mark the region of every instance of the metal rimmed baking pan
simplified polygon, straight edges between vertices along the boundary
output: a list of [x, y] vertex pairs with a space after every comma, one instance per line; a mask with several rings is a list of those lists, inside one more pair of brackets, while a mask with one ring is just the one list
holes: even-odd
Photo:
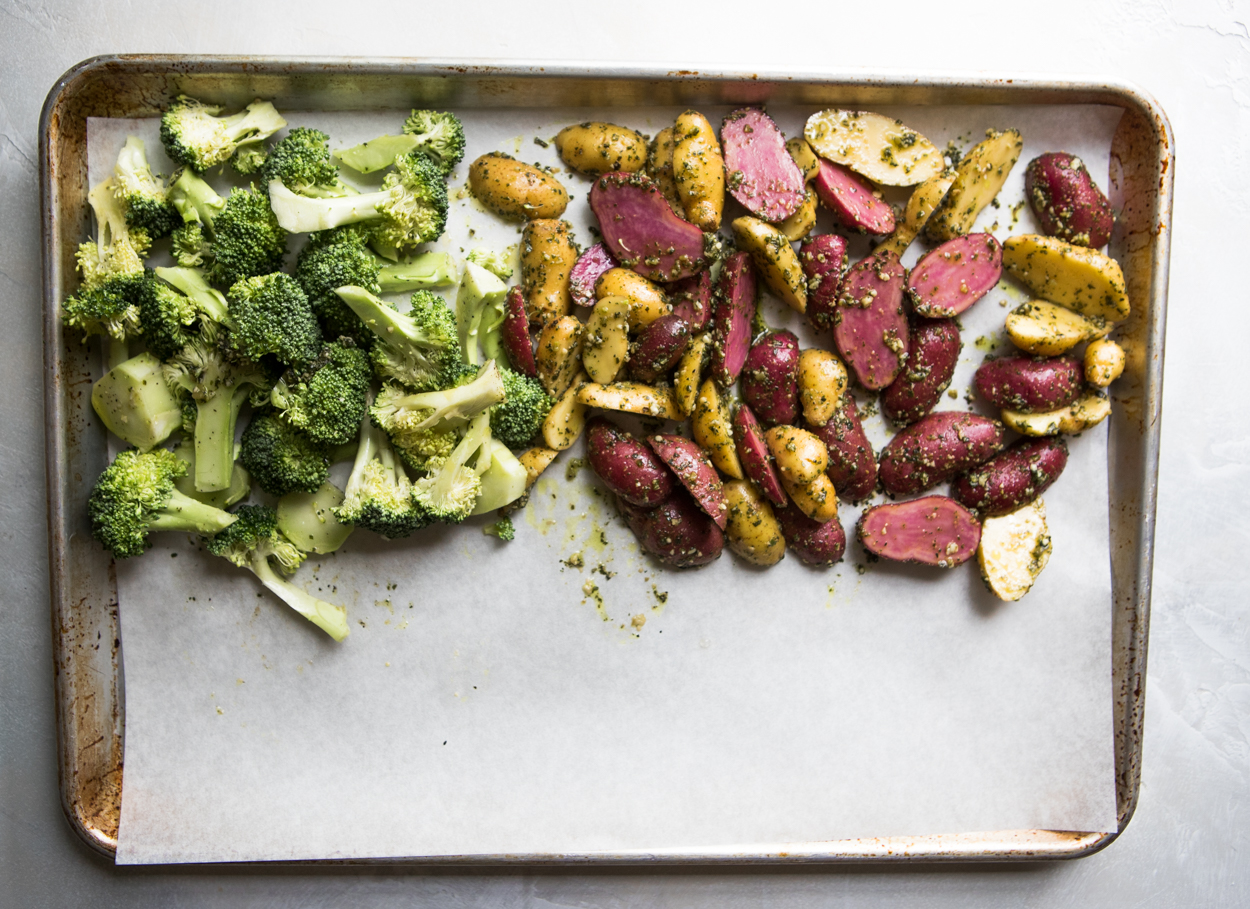
[[[1174, 155], [1171, 128], [1155, 101], [1131, 86], [1112, 82], [897, 73], [802, 73], [698, 72], [629, 65], [496, 65], [398, 59], [366, 62], [205, 57], [105, 56], [83, 62], [60, 78], [47, 97], [41, 120], [41, 164], [46, 433], [50, 562], [61, 789], [64, 809], [74, 829], [100, 853], [114, 854], [123, 787], [122, 748], [125, 715], [114, 564], [88, 535], [84, 504], [91, 484], [107, 461], [104, 433], [90, 416], [91, 359], [83, 345], [65, 342], [58, 305], [75, 284], [74, 251], [88, 229], [86, 129], [87, 117], [152, 117], [179, 93], [237, 106], [261, 95], [290, 110], [392, 109], [416, 105], [492, 108], [770, 103], [814, 106], [1100, 104], [1124, 110], [1111, 150], [1110, 197], [1119, 215], [1110, 250], [1123, 266], [1134, 313], [1118, 330], [1130, 361], [1116, 392], [1109, 443], [1113, 608], [1112, 640], [1118, 828], [1122, 831], [1133, 814], [1139, 787], [1145, 667], [1151, 583]], [[666, 856], [644, 860], [666, 864], [1013, 860], [1083, 856], [1106, 846], [1118, 834], [1016, 830], [812, 843], [782, 853]], [[569, 856], [474, 856], [473, 863], [583, 861]], [[640, 863], [638, 855], [595, 856], [588, 861]]]

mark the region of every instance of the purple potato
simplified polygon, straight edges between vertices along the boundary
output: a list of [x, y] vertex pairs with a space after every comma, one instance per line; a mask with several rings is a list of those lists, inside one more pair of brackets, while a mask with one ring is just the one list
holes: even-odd
[[967, 310], [997, 284], [1002, 272], [1002, 247], [990, 233], [978, 233], [955, 238], [940, 245], [921, 258], [911, 271], [907, 286], [908, 295], [917, 314], [928, 318], [951, 318]]
[[803, 203], [805, 196], [805, 184], [802, 173], [787, 150], [784, 137], [770, 117], [760, 109], [744, 108], [733, 112], [722, 122], [721, 135], [727, 189], [734, 198], [754, 215], [768, 222], [779, 222], [793, 214]]
[[598, 221], [605, 245], [619, 263], [654, 281], [671, 282], [694, 274], [705, 266], [703, 231], [693, 224], [678, 217], [667, 203], [658, 185], [641, 173], [610, 172], [603, 175], [593, 184], [589, 198], [590, 206]]
[[666, 434], [657, 434], [649, 437], [648, 441], [654, 451], [673, 472], [699, 505], [723, 531], [726, 525], [728, 509], [720, 477], [706, 452], [694, 442], [681, 436]]
[[621, 508], [628, 524], [644, 550], [666, 566], [680, 568], [700, 567], [716, 560], [721, 554], [724, 544], [724, 532], [697, 504], [691, 496], [679, 489], [671, 496], [652, 509], [642, 509], [622, 501]]
[[740, 389], [744, 400], [765, 424], [796, 424], [799, 412], [798, 384], [799, 344], [797, 337], [789, 331], [783, 330], [768, 333], [760, 337], [750, 349], [739, 379]]
[[1107, 198], [1095, 183], [1081, 159], [1064, 152], [1054, 152], [1041, 155], [1030, 162], [1025, 173], [1025, 195], [1044, 233], [1073, 244], [1098, 249], [1108, 244], [1113, 225], [1113, 214]]
[[1055, 481], [1066, 466], [1068, 455], [1067, 443], [1060, 435], [1035, 439], [1023, 439], [983, 464], [958, 476], [952, 486], [952, 493], [959, 502], [985, 516], [996, 516], [1010, 513], [1033, 502]]
[[628, 362], [628, 369], [633, 378], [650, 385], [666, 374], [677, 364], [688, 348], [691, 334], [690, 327], [681, 315], [669, 314], [654, 321], [642, 329]]
[[895, 229], [895, 219], [891, 206], [875, 196], [870, 183], [844, 166], [820, 159], [819, 170], [813, 181], [813, 187], [822, 203], [833, 212], [836, 220], [848, 229], [878, 235], [887, 235]]
[[512, 367], [517, 371], [531, 377], [537, 377], [537, 370], [532, 338], [529, 332], [529, 323], [526, 313], [524, 291], [518, 286], [510, 289], [506, 297], [504, 321], [502, 327], [502, 342]]
[[671, 495], [676, 487], [672, 473], [661, 459], [644, 443], [605, 419], [597, 417], [590, 419], [586, 428], [588, 460], [592, 468], [608, 488], [624, 501], [640, 508], [654, 508]]
[[723, 387], [728, 387], [736, 381], [745, 363], [748, 354], [751, 336], [751, 323], [755, 312], [757, 291], [756, 275], [748, 252], [736, 252], [727, 259], [720, 274], [713, 303], [712, 342], [709, 369], [709, 374]]
[[1079, 397], [1084, 387], [1084, 370], [1082, 360], [1072, 356], [1041, 358], [1020, 354], [985, 361], [978, 369], [973, 380], [978, 393], [997, 407], [1025, 413], [1047, 412], [1067, 406]]
[[834, 340], [843, 360], [864, 387], [875, 391], [889, 386], [900, 372], [907, 358], [909, 341], [909, 327], [903, 304], [903, 296], [906, 271], [895, 252], [884, 251], [868, 257], [855, 264], [847, 273], [841, 287], [834, 322]]
[[603, 242], [599, 242], [585, 250], [577, 259], [569, 274], [569, 289], [570, 295], [576, 304], [586, 307], [593, 307], [596, 302], [595, 285], [601, 275], [619, 265]]
[[738, 455], [748, 479], [755, 483], [769, 500], [779, 507], [787, 504], [788, 498], [773, 462], [772, 455], [763, 437], [763, 430], [748, 405], [742, 404], [738, 408], [733, 420], [735, 442]]
[[929, 496], [908, 501], [874, 506], [862, 515], [858, 525], [858, 536], [866, 550], [885, 559], [944, 567], [953, 567], [971, 559], [976, 552], [980, 541], [981, 525], [973, 514], [957, 502], [945, 496]]
[[820, 438], [825, 444], [828, 451], [829, 463], [826, 471], [840, 497], [848, 502], [857, 502], [870, 496], [876, 487], [878, 475], [878, 465], [875, 454], [863, 430], [853, 396], [848, 392], [843, 395], [841, 404], [829, 421], [822, 427], [805, 424], [806, 428]]
[[712, 317], [712, 283], [710, 271], [705, 269], [697, 274], [668, 285], [667, 292], [673, 306], [672, 314], [682, 316], [690, 326], [692, 334], [697, 334], [705, 330]]
[[847, 240], [837, 234], [825, 234], [807, 239], [800, 249], [799, 259], [808, 283], [808, 290], [806, 314], [810, 323], [819, 331], [830, 330], [835, 324], [838, 298], [847, 261]]
[[930, 414], [896, 435], [880, 454], [879, 473], [883, 488], [892, 496], [911, 495], [928, 490], [949, 479], [959, 472], [970, 469], [988, 460], [1003, 448], [1005, 430], [1001, 422], [967, 412], [946, 411]]
[[896, 425], [906, 425], [917, 421], [931, 411], [949, 385], [957, 364], [961, 348], [960, 332], [952, 320], [914, 320], [910, 328], [909, 357], [906, 365], [895, 380], [882, 392], [881, 401], [883, 413]]
[[844, 528], [837, 519], [821, 523], [813, 520], [792, 504], [773, 509], [780, 526], [788, 548], [796, 554], [801, 561], [808, 565], [825, 567], [833, 565], [842, 559], [845, 551], [846, 539]]

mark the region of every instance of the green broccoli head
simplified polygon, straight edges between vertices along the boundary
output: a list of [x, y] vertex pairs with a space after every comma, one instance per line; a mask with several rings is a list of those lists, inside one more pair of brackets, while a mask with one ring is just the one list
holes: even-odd
[[174, 356], [190, 343], [194, 335], [192, 328], [198, 316], [199, 312], [193, 300], [148, 273], [139, 284], [138, 308], [140, 328], [148, 349], [160, 359], [165, 360]]
[[152, 239], [167, 236], [182, 223], [182, 218], [168, 198], [165, 185], [153, 175], [147, 160], [144, 142], [137, 137], [130, 136], [120, 153], [113, 172], [114, 193], [125, 208], [125, 221], [131, 228], [143, 228]]
[[274, 509], [264, 505], [242, 505], [235, 512], [236, 521], [206, 541], [206, 548], [214, 555], [224, 558], [239, 567], [247, 567], [258, 554], [258, 550], [265, 550], [264, 557], [275, 557], [284, 573], [290, 574], [295, 571], [305, 559], [305, 554], [282, 536], [277, 526], [277, 516]]
[[412, 249], [421, 244], [438, 239], [444, 231], [449, 207], [449, 199], [443, 172], [435, 161], [417, 150], [397, 159], [392, 172], [388, 173], [383, 183], [383, 191], [388, 195], [377, 206], [377, 211], [384, 217], [375, 232], [378, 242], [402, 251]]
[[496, 537], [502, 541], [511, 541], [515, 539], [515, 528], [510, 517], [505, 517], [493, 524], [483, 527], [483, 533], [487, 535]]
[[331, 195], [341, 195], [345, 189], [339, 178], [338, 169], [331, 159], [328, 147], [329, 136], [319, 130], [301, 127], [291, 130], [288, 135], [274, 146], [259, 173], [265, 186], [276, 179], [295, 192], [315, 196], [328, 190]]
[[489, 449], [491, 438], [488, 413], [481, 413], [470, 421], [464, 435], [448, 457], [430, 464], [430, 472], [413, 485], [413, 499], [419, 509], [429, 520], [447, 523], [461, 523], [472, 513], [482, 489], [482, 475], [490, 465]]
[[431, 157], [444, 175], [448, 175], [465, 156], [465, 135], [463, 126], [457, 117], [451, 113], [428, 110], [413, 110], [404, 125], [403, 132], [416, 138], [419, 143], [416, 150]]
[[430, 291], [418, 291], [412, 295], [412, 305], [409, 313], [400, 313], [375, 295], [361, 287], [345, 286], [335, 290], [338, 296], [376, 337], [369, 354], [374, 370], [380, 377], [393, 379], [418, 390], [445, 388], [458, 374], [462, 361], [454, 314], [442, 299]]
[[269, 157], [269, 153], [265, 146], [263, 141], [254, 141], [240, 145], [229, 161], [231, 169], [238, 174], [245, 176], [250, 176], [259, 173]]
[[209, 271], [210, 279], [224, 286], [230, 286], [242, 279], [282, 270], [286, 253], [287, 233], [279, 225], [266, 199], [253, 186], [250, 190], [234, 189], [227, 199], [224, 209], [209, 222], [212, 262]]
[[239, 461], [265, 492], [279, 497], [293, 491], [315, 492], [329, 475], [329, 457], [325, 446], [317, 443], [272, 412], [264, 412], [255, 415], [243, 433]]
[[356, 225], [310, 234], [309, 242], [299, 254], [295, 275], [307, 295], [314, 312], [321, 322], [327, 337], [348, 336], [362, 347], [372, 346], [374, 335], [361, 320], [334, 291], [345, 285], [358, 286], [375, 295], [381, 292], [378, 280], [379, 262], [368, 247], [368, 231]]
[[507, 399], [492, 409], [490, 418], [492, 435], [510, 449], [527, 448], [540, 429], [554, 403], [538, 380], [508, 369], [500, 369]]
[[171, 235], [171, 253], [179, 266], [184, 267], [198, 267], [203, 265], [206, 257], [209, 253], [209, 244], [203, 233], [203, 228], [200, 222], [193, 221], [185, 223], [173, 231]]
[[62, 320], [67, 327], [82, 331], [85, 336], [104, 335], [120, 341], [132, 338], [141, 333], [140, 304], [145, 293], [146, 279], [142, 272], [120, 275], [105, 280], [92, 287], [83, 286], [78, 292], [65, 300], [62, 305]]
[[284, 419], [319, 444], [333, 446], [347, 443], [356, 436], [367, 409], [367, 395], [372, 376], [366, 355], [346, 337], [324, 346], [318, 357], [302, 369], [290, 371], [273, 389], [271, 401], [280, 411]]
[[153, 530], [217, 533], [235, 521], [232, 515], [177, 492], [173, 481], [187, 472], [187, 464], [163, 448], [144, 453], [130, 450], [121, 452], [99, 478], [88, 500], [88, 512], [94, 537], [117, 557], [126, 558], [142, 554], [149, 547], [148, 536]]
[[389, 440], [378, 428], [366, 422], [363, 426], [354, 465], [345, 490], [343, 502], [332, 511], [341, 522], [370, 530], [389, 539], [405, 537], [429, 523], [411, 499], [412, 485], [396, 458]]
[[297, 368], [307, 365], [318, 355], [322, 345], [321, 331], [307, 298], [299, 284], [292, 276], [280, 272], [243, 279], [233, 285], [228, 293], [231, 328], [228, 346], [254, 361], [272, 353], [282, 364]]
[[191, 168], [200, 173], [231, 158], [242, 143], [258, 144], [287, 124], [270, 102], [254, 101], [243, 111], [232, 116], [220, 117], [222, 107], [203, 103], [181, 95], [161, 117], [161, 140], [171, 160]]

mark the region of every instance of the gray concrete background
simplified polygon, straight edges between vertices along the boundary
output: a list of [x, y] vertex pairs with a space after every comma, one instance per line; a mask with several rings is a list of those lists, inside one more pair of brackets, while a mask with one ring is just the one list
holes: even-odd
[[[1250, 906], [1250, 625], [1247, 493], [1250, 441], [1244, 374], [1250, 295], [1241, 272], [1250, 230], [1250, 3], [1238, 0], [1099, 0], [1080, 8], [983, 2], [859, 4], [853, 11], [809, 4], [693, 7], [649, 1], [624, 7], [547, 9], [493, 1], [468, 4], [337, 3], [130, 3], [0, 0], [0, 388], [5, 389], [0, 446], [0, 904], [17, 907], [348, 906], [658, 906], [1189, 907]], [[1178, 144], [1159, 514], [1142, 793], [1135, 820], [1109, 850], [1077, 862], [1025, 867], [836, 872], [434, 874], [384, 871], [115, 870], [79, 845], [60, 814], [56, 775], [44, 509], [36, 123], [43, 98], [58, 75], [85, 57], [116, 52], [211, 53], [328, 56], [413, 56], [658, 62], [678, 68], [884, 68], [1106, 76], [1134, 81], [1157, 98], [1171, 118]]]

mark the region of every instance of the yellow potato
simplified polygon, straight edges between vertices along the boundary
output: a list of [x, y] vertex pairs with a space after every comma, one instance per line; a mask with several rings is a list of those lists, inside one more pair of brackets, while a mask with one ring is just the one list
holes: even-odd
[[894, 232], [875, 248], [874, 254], [887, 250], [893, 251], [900, 257], [924, 228], [929, 219], [937, 208], [955, 180], [955, 170], [945, 170], [916, 187], [910, 196], [902, 219], [898, 221]]
[[536, 219], [527, 223], [522, 233], [521, 256], [521, 285], [525, 296], [527, 316], [531, 324], [544, 325], [553, 319], [569, 314], [572, 302], [569, 287], [569, 274], [579, 255], [570, 224], [564, 220]]
[[666, 127], [659, 132], [649, 145], [645, 172], [658, 186], [674, 212], [684, 218], [684, 208], [678, 193], [673, 173], [673, 153], [675, 145], [672, 127]]
[[805, 128], [805, 138], [818, 155], [845, 166], [879, 184], [893, 186], [908, 186], [923, 182], [941, 172], [944, 167], [943, 155], [929, 140], [897, 120], [873, 112], [830, 109], [810, 115]]
[[1087, 393], [1066, 407], [1050, 412], [1026, 414], [1010, 410], [1002, 410], [1001, 415], [1003, 423], [1013, 430], [1027, 436], [1040, 436], [1077, 433], [1096, 425], [1110, 415], [1111, 407], [1109, 398]]
[[824, 523], [837, 519], [838, 503], [836, 491], [828, 475], [822, 473], [811, 484], [801, 485], [788, 483], [783, 476], [782, 481], [791, 500], [798, 509], [814, 521]]
[[581, 386], [590, 380], [585, 373], [581, 371], [575, 378], [563, 395], [556, 401], [541, 427], [541, 436], [546, 446], [555, 451], [563, 451], [570, 447], [581, 434], [584, 428], [586, 416], [586, 405], [578, 400], [577, 394]]
[[768, 501], [751, 483], [740, 479], [726, 482], [723, 487], [728, 509], [725, 532], [728, 544], [732, 551], [753, 564], [767, 567], [777, 563], [784, 556], [785, 544], [779, 524]]
[[987, 131], [987, 138], [972, 149], [955, 167], [955, 180], [926, 225], [926, 232], [930, 239], [940, 242], [967, 234], [981, 211], [991, 203], [1001, 189], [1024, 146], [1018, 130], [1010, 129], [1003, 132]]
[[535, 167], [518, 161], [503, 153], [490, 153], [477, 158], [469, 168], [469, 187], [473, 196], [485, 206], [500, 216], [512, 219], [557, 218], [564, 212], [569, 200], [567, 191], [554, 176]]
[[764, 440], [774, 458], [783, 483], [800, 487], [809, 485], [825, 473], [828, 465], [828, 453], [825, 443], [812, 433], [797, 427], [786, 425], [778, 425], [764, 432]]
[[518, 459], [527, 472], [527, 489], [530, 488], [555, 459], [559, 452], [555, 449], [543, 446], [536, 446], [517, 455]]
[[554, 138], [557, 152], [568, 167], [583, 174], [596, 175], [611, 171], [636, 172], [642, 169], [646, 161], [647, 145], [642, 135], [628, 128], [605, 122], [590, 121], [564, 128]]
[[819, 172], [819, 158], [805, 138], [796, 137], [786, 141], [786, 148], [801, 172], [805, 183], [814, 179]]
[[1007, 515], [986, 518], [982, 524], [982, 532], [978, 550], [978, 560], [982, 576], [988, 588], [999, 598], [1009, 602], [1019, 600], [1031, 587], [1046, 565], [1052, 551], [1052, 543], [1047, 528], [1044, 501], [1039, 499]]
[[632, 304], [629, 315], [630, 329], [635, 330], [642, 328], [671, 311], [671, 307], [663, 290], [657, 285], [630, 269], [618, 267], [604, 272], [596, 282], [595, 291], [597, 300], [619, 296], [628, 297]]
[[535, 356], [539, 380], [551, 398], [560, 398], [564, 393], [581, 367], [581, 354], [584, 330], [583, 324], [573, 316], [564, 316], [547, 324], [540, 335]]
[[1067, 243], [1056, 238], [1039, 235], [1022, 235], [1007, 239], [1003, 245], [1003, 263], [1005, 270], [1044, 300], [1061, 305], [1088, 318], [1117, 322], [1129, 315], [1130, 307], [1122, 271], [1117, 261], [1095, 250]]
[[735, 479], [742, 479], [745, 475], [737, 453], [733, 435], [732, 419], [728, 399], [721, 393], [713, 380], [709, 379], [701, 386], [692, 414], [692, 438], [707, 453], [715, 466], [724, 474]]
[[621, 374], [628, 359], [629, 349], [628, 314], [632, 304], [628, 297], [613, 296], [600, 299], [594, 307], [586, 324], [582, 348], [582, 361], [586, 372], [592, 381], [601, 384], [611, 383]]
[[1114, 325], [1101, 318], [1087, 318], [1061, 306], [1043, 301], [1030, 301], [1020, 305], [1007, 316], [1005, 327], [1008, 336], [1015, 346], [1027, 352], [1040, 356], [1052, 356], [1059, 355], [1085, 341], [1104, 337]]
[[677, 408], [671, 389], [646, 385], [642, 383], [623, 381], [606, 385], [591, 383], [584, 384], [578, 393], [578, 400], [585, 405], [598, 408], [633, 413], [670, 420], [681, 420], [685, 417]]
[[817, 213], [817, 195], [810, 189], [805, 191], [805, 200], [793, 214], [776, 225], [778, 229], [790, 242], [796, 242], [805, 238], [815, 226]]
[[830, 352], [822, 349], [810, 349], [801, 351], [799, 359], [798, 388], [805, 421], [815, 426], [824, 426], [838, 409], [849, 380], [845, 366], [839, 358]]
[[1084, 372], [1086, 380], [1089, 384], [1102, 388], [1107, 387], [1123, 373], [1126, 361], [1124, 350], [1114, 341], [1104, 339], [1093, 342], [1087, 347], [1084, 358]]
[[710, 333], [705, 332], [692, 339], [678, 366], [675, 377], [674, 395], [679, 411], [688, 416], [694, 409], [699, 390], [705, 359], [709, 351]]
[[789, 240], [775, 227], [751, 216], [743, 216], [733, 221], [732, 227], [738, 248], [748, 252], [770, 289], [785, 303], [800, 313], [806, 312], [807, 283], [797, 256]]
[[709, 121], [701, 114], [691, 109], [678, 116], [674, 129], [673, 174], [677, 192], [687, 219], [707, 232], [719, 230], [724, 206], [724, 160], [716, 133]]

